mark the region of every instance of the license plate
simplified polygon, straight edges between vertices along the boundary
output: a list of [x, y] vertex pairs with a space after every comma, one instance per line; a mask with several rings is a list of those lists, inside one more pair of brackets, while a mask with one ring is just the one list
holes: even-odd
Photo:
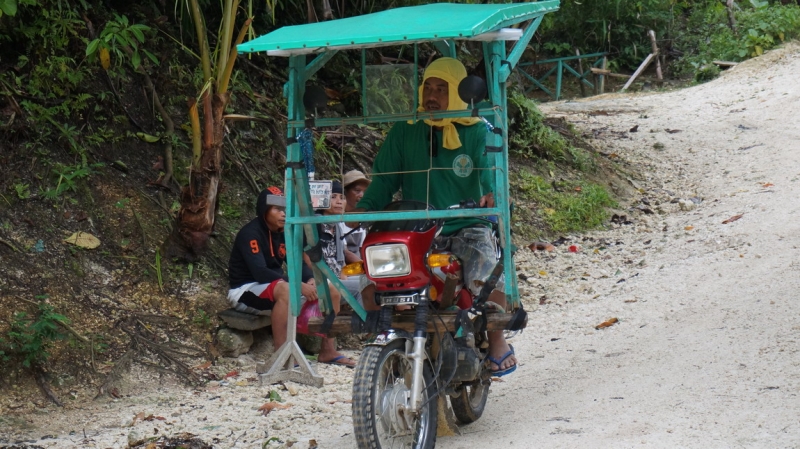
[[388, 306], [410, 304], [419, 304], [419, 294], [414, 294], [412, 295], [405, 295], [389, 296], [385, 296], [381, 297], [381, 306]]

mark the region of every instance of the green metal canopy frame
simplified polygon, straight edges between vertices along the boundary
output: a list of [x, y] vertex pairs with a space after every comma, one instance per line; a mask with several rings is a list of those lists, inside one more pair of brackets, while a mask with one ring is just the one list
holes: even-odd
[[[292, 380], [314, 385], [322, 385], [322, 378], [314, 374], [296, 343], [295, 323], [301, 307], [300, 285], [303, 250], [313, 248], [319, 242], [316, 224], [349, 221], [373, 222], [384, 220], [497, 216], [500, 232], [508, 303], [515, 307], [520, 302], [511, 252], [508, 171], [508, 126], [505, 83], [545, 15], [558, 9], [560, 0], [546, 0], [536, 2], [497, 4], [463, 4], [441, 3], [392, 9], [376, 13], [324, 22], [284, 27], [238, 46], [240, 53], [265, 52], [271, 56], [285, 56], [289, 58], [288, 80], [284, 87], [284, 95], [288, 101], [288, 136], [286, 177], [287, 213], [286, 224], [288, 273], [290, 281], [291, 311], [286, 343], [267, 363], [270, 368], [261, 381]], [[495, 207], [482, 209], [360, 213], [343, 215], [314, 216], [309, 189], [309, 179], [297, 139], [298, 133], [308, 125], [303, 100], [306, 81], [340, 50], [362, 50], [362, 71], [365, 64], [364, 48], [414, 44], [414, 58], [417, 67], [417, 43], [430, 42], [444, 55], [455, 57], [455, 40], [482, 41], [490, 106], [477, 109], [478, 113], [503, 133], [487, 135], [487, 147], [499, 150], [488, 153], [494, 176]], [[377, 116], [314, 118], [313, 125], [319, 127], [374, 122], [391, 122], [435, 118], [472, 116], [476, 110], [420, 112]], [[324, 313], [332, 311], [327, 279], [363, 320], [367, 314], [322, 259], [314, 262], [313, 269], [320, 298], [320, 308]], [[311, 62], [306, 63], [308, 54], [318, 54]], [[506, 41], [516, 41], [508, 53]], [[303, 233], [310, 247], [303, 248]], [[293, 369], [292, 355], [299, 368]]]

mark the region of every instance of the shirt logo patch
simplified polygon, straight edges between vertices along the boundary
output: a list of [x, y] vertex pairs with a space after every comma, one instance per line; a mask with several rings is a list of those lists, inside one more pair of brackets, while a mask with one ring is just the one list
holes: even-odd
[[469, 156], [465, 154], [461, 154], [456, 157], [453, 163], [453, 169], [455, 174], [460, 177], [468, 177], [472, 173], [474, 165], [472, 160]]

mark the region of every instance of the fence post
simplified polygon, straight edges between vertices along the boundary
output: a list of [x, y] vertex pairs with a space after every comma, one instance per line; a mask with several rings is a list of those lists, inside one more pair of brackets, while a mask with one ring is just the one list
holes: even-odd
[[580, 76], [578, 80], [579, 82], [582, 97], [586, 97], [585, 87], [583, 81], [583, 67], [580, 51], [580, 50], [576, 48], [575, 52], [577, 57], [578, 57], [578, 64]]

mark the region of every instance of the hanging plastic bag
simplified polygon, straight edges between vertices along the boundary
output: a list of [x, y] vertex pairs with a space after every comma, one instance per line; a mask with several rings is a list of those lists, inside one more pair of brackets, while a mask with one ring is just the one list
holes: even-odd
[[309, 333], [308, 328], [308, 323], [310, 318], [324, 317], [323, 316], [320, 310], [318, 301], [305, 301], [302, 306], [299, 316], [297, 318], [297, 324], [296, 328], [298, 333], [312, 335], [321, 337], [325, 337], [325, 335], [320, 333]]

